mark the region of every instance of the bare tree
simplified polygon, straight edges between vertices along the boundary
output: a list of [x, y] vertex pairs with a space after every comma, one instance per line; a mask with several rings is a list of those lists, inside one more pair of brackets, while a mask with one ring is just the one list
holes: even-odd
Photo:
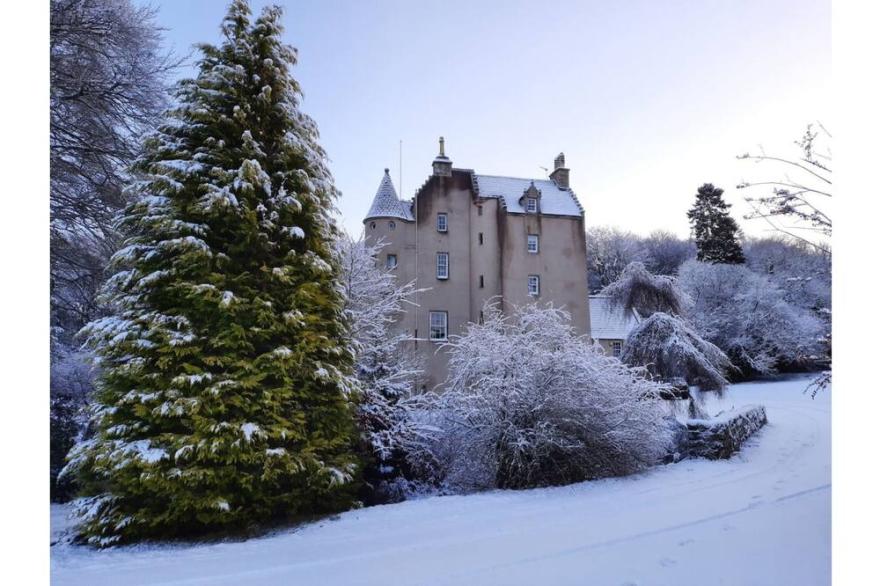
[[167, 104], [165, 84], [166, 76], [180, 63], [162, 49], [161, 31], [156, 24], [154, 8], [134, 5], [130, 0], [52, 0], [50, 4], [50, 177], [51, 397], [51, 473], [53, 499], [69, 498], [72, 488], [57, 486], [55, 479], [73, 439], [83, 428], [78, 414], [92, 390], [92, 372], [86, 364], [88, 354], [75, 348], [74, 335], [100, 312], [96, 299], [109, 258], [119, 242], [113, 224], [126, 199], [122, 187], [128, 167], [136, 157], [142, 139]]
[[[819, 122], [817, 131], [812, 124], [808, 124], [803, 136], [794, 142], [801, 150], [798, 157], [768, 155], [763, 152], [759, 155], [742, 154], [738, 159], [749, 159], [759, 163], [770, 161], [783, 166], [787, 170], [782, 179], [756, 182], [742, 182], [737, 189], [770, 188], [772, 193], [762, 196], [745, 198], [754, 210], [746, 219], [762, 218], [775, 230], [830, 255], [831, 250], [829, 240], [832, 234], [832, 221], [829, 211], [832, 195], [832, 157], [830, 147], [823, 143], [832, 139], [832, 134]], [[818, 391], [829, 388], [831, 383], [831, 374], [829, 370], [813, 381], [807, 390], [814, 398]], [[830, 349], [831, 341], [829, 334], [825, 342]]]
[[96, 314], [95, 293], [101, 282], [104, 267], [118, 240], [112, 226], [115, 215], [126, 203], [121, 187], [126, 170], [138, 152], [140, 141], [166, 105], [165, 78], [179, 63], [161, 48], [161, 31], [155, 23], [155, 10], [149, 7], [133, 5], [129, 0], [52, 0], [50, 8], [50, 176], [52, 322], [59, 340], [67, 341]]
[[769, 189], [770, 193], [744, 199], [751, 205], [753, 212], [747, 215], [746, 219], [763, 218], [773, 229], [825, 252], [831, 252], [828, 242], [832, 229], [832, 224], [828, 209], [832, 195], [831, 150], [822, 143], [831, 139], [831, 135], [824, 126], [817, 122], [818, 130], [811, 124], [807, 125], [804, 135], [795, 142], [800, 152], [795, 158], [762, 153], [758, 155], [746, 153], [736, 158], [743, 160], [751, 160], [757, 163], [773, 162], [785, 170], [781, 178], [751, 182], [742, 182], [736, 187], [754, 192], [760, 189]]
[[630, 232], [623, 231], [613, 227], [598, 226], [587, 229], [587, 256], [589, 284], [591, 292], [597, 291], [607, 286], [618, 279], [626, 266], [633, 262], [646, 260], [646, 254], [642, 247], [638, 236]]

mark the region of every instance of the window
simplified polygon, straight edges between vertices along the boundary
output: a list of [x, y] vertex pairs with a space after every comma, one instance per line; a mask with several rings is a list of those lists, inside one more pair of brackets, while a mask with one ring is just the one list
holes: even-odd
[[390, 221], [389, 223], [389, 227], [392, 231], [393, 230], [396, 228], [396, 224], [394, 221]]
[[397, 264], [397, 254], [388, 254], [386, 257], [386, 264], [385, 262], [386, 269], [392, 269], [396, 268]]
[[448, 231], [447, 220], [447, 213], [437, 213], [437, 231], [440, 232], [444, 232], [444, 233]]
[[449, 275], [449, 254], [445, 252], [438, 252], [436, 256], [436, 275], [437, 279], [448, 279]]
[[612, 355], [615, 357], [620, 357], [622, 349], [622, 342], [618, 341], [613, 341], [611, 344], [612, 351]]
[[528, 234], [527, 247], [529, 253], [536, 254], [539, 252], [539, 239], [538, 235], [532, 234]]
[[370, 226], [374, 231], [376, 228], [376, 222], [371, 222]]
[[483, 214], [483, 207], [484, 206], [481, 205], [477, 206], [478, 210], [478, 216], [482, 216]]
[[481, 310], [479, 313], [479, 325], [484, 325], [484, 312]]
[[538, 296], [540, 293], [540, 277], [536, 275], [528, 275], [528, 294], [532, 296]]
[[526, 212], [533, 213], [537, 212], [537, 198], [526, 198]]
[[484, 288], [484, 277], [485, 276], [481, 275], [479, 277], [479, 286], [480, 288]]
[[447, 338], [447, 333], [448, 313], [445, 311], [429, 311], [430, 331], [430, 340], [445, 341]]
[[479, 245], [483, 245], [484, 241], [483, 233], [481, 231], [478, 235], [478, 239]]

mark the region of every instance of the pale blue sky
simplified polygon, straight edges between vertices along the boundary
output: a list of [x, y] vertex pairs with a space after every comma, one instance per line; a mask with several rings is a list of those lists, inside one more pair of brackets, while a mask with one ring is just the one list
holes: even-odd
[[[807, 122], [819, 120], [829, 127], [831, 66], [830, 3], [826, 0], [649, 1], [439, 2], [298, 0], [274, 2], [285, 6], [286, 41], [299, 49], [301, 63], [293, 70], [305, 93], [303, 108], [317, 121], [342, 198], [339, 204], [345, 228], [356, 233], [386, 166], [390, 168], [399, 193], [409, 199], [428, 176], [440, 134], [446, 137], [447, 153], [457, 166], [492, 174], [542, 178], [557, 153], [564, 150], [574, 188], [586, 210], [587, 225], [613, 225], [644, 234], [661, 227], [686, 236], [688, 229], [685, 213], [699, 184], [710, 181], [725, 189], [739, 221], [749, 233], [761, 234], [766, 226], [740, 219], [746, 209], [735, 183], [778, 175], [772, 168], [735, 160], [745, 150], [789, 150]], [[222, 0], [171, 0], [155, 2], [169, 44], [184, 54], [196, 42], [219, 42], [219, 25], [227, 6]], [[403, 181], [400, 187], [398, 141], [403, 140]], [[252, 2], [254, 12], [269, 2]]]

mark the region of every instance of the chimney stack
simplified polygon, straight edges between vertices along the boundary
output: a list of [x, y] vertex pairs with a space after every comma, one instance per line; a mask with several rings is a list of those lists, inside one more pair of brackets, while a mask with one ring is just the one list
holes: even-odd
[[569, 169], [565, 167], [565, 160], [564, 153], [560, 153], [554, 160], [554, 169], [550, 174], [550, 178], [560, 189], [569, 189]]
[[433, 174], [436, 176], [443, 176], [448, 177], [452, 175], [452, 162], [445, 154], [445, 141], [442, 135], [439, 139], [439, 153], [433, 162]]

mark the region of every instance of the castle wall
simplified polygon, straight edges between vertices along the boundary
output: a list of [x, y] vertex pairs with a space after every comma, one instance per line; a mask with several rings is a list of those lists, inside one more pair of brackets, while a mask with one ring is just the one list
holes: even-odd
[[[501, 270], [502, 275], [501, 290], [506, 304], [521, 305], [534, 302], [543, 303], [552, 302], [554, 306], [565, 310], [571, 314], [573, 327], [578, 335], [589, 335], [589, 313], [586, 262], [585, 228], [583, 218], [559, 217], [536, 214], [501, 214], [500, 224], [502, 233]], [[536, 298], [528, 294], [528, 275], [538, 275], [540, 279], [540, 293]], [[527, 237], [531, 233], [539, 236], [539, 252], [535, 254], [529, 253], [527, 247]]]
[[[397, 277], [401, 283], [415, 280], [416, 287], [423, 290], [412, 297], [417, 307], [410, 307], [397, 323], [397, 329], [413, 337], [410, 349], [421, 359], [425, 375], [419, 386], [431, 390], [446, 381], [448, 372], [448, 355], [441, 342], [430, 340], [430, 311], [447, 311], [449, 335], [462, 334], [468, 322], [479, 322], [484, 301], [498, 300], [503, 308], [535, 302], [551, 302], [571, 313], [573, 326], [578, 334], [589, 334], [589, 316], [584, 218], [529, 214], [509, 214], [496, 198], [475, 199], [470, 171], [453, 170], [449, 175], [432, 175], [416, 195], [413, 222], [392, 218], [370, 218], [365, 221], [366, 238], [372, 242], [382, 239], [387, 243], [376, 262], [384, 266], [387, 253], [398, 257]], [[436, 279], [436, 255], [439, 251], [449, 253], [449, 278]], [[533, 274], [541, 276], [541, 291], [537, 298], [528, 295], [528, 276]], [[539, 234], [539, 253], [530, 255], [527, 248], [527, 234]], [[437, 232], [437, 213], [447, 213], [447, 232]]]

